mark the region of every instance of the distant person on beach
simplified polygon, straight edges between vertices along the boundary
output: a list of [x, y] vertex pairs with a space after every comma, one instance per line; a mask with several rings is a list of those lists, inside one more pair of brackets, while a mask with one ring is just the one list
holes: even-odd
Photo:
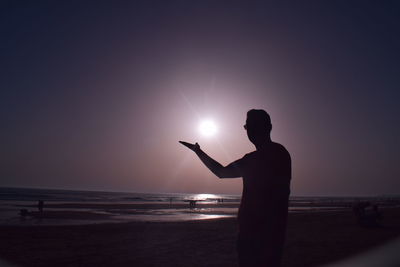
[[379, 227], [381, 226], [382, 214], [379, 210], [377, 204], [373, 204], [372, 206], [370, 202], [357, 202], [353, 204], [353, 212], [359, 225], [365, 227]]
[[38, 209], [41, 214], [43, 211], [44, 201], [43, 200], [39, 200], [38, 203]]
[[190, 199], [189, 204], [190, 209], [194, 209], [196, 206], [196, 201], [195, 200], [191, 200]]
[[179, 142], [195, 152], [202, 162], [219, 178], [243, 178], [243, 192], [238, 215], [239, 229], [237, 246], [240, 266], [280, 266], [284, 243], [288, 210], [288, 200], [290, 192], [291, 168], [291, 158], [287, 150], [281, 145], [272, 141], [270, 137], [272, 126], [270, 117], [266, 111], [251, 109], [247, 114], [245, 127], [249, 140], [256, 146], [256, 151], [247, 154], [242, 158], [235, 161], [224, 167], [201, 150], [198, 143], [192, 144], [181, 141]]

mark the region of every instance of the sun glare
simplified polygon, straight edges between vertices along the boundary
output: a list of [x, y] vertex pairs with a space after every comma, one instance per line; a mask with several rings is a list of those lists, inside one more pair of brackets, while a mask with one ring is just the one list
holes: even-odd
[[206, 194], [202, 193], [204, 194], [198, 194], [193, 198], [196, 200], [202, 200], [213, 199], [217, 198], [217, 196], [213, 194]]
[[217, 127], [214, 121], [210, 120], [204, 120], [200, 122], [199, 126], [199, 130], [202, 135], [205, 136], [209, 137], [215, 135], [217, 132]]

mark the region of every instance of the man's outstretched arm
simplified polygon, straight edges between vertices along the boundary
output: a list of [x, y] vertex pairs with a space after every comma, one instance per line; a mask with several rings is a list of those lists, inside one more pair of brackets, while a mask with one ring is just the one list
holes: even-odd
[[241, 177], [240, 167], [239, 169], [237, 162], [233, 162], [225, 167], [218, 162], [213, 159], [200, 149], [199, 143], [193, 144], [181, 141], [179, 141], [181, 144], [187, 147], [196, 153], [196, 154], [208, 169], [216, 175], [217, 177], [222, 178], [234, 178]]

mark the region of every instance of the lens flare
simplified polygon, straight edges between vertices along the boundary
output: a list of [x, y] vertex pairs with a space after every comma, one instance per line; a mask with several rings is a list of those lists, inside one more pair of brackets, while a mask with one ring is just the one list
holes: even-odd
[[215, 135], [217, 132], [217, 127], [214, 121], [210, 120], [204, 120], [200, 122], [199, 126], [199, 130], [202, 135], [205, 136], [209, 137]]

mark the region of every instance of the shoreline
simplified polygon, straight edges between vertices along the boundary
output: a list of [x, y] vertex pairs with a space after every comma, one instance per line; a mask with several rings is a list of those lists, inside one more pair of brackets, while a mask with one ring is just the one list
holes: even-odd
[[[158, 203], [145, 202], [141, 203], [85, 203], [79, 202], [71, 203], [46, 203], [42, 212], [37, 211], [37, 206], [28, 201], [27, 203], [10, 204], [7, 208], [0, 209], [0, 225], [62, 225], [90, 224], [105, 223], [121, 223], [135, 221], [185, 221], [211, 219], [231, 217], [236, 217], [238, 212], [239, 202], [217, 203], [200, 203], [191, 208], [188, 203]], [[327, 206], [296, 206], [288, 208], [290, 213], [303, 212], [328, 212], [348, 209], [343, 207]]]
[[[47, 201], [44, 206], [43, 212], [39, 212], [37, 206], [33, 202], [3, 203], [0, 212], [0, 226], [9, 225], [21, 225], [25, 226], [34, 225], [68, 225], [87, 224], [110, 223], [120, 223], [138, 221], [166, 221], [170, 222], [179, 221], [188, 221], [232, 217], [236, 217], [238, 212], [240, 202], [210, 202], [208, 203], [200, 202], [191, 208], [188, 202], [145, 202], [129, 203], [67, 202]], [[293, 205], [289, 207], [289, 213], [312, 213], [325, 212], [348, 211], [353, 210], [347, 205], [341, 205], [333, 203], [326, 205], [323, 203], [314, 203], [314, 205]], [[388, 205], [379, 207], [383, 210], [395, 207]], [[261, 213], [262, 207], [259, 208]]]

